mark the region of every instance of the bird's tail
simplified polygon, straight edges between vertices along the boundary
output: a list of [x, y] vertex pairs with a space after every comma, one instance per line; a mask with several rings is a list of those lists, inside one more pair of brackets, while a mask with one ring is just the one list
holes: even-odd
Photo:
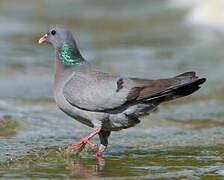
[[160, 92], [155, 94], [148, 99], [146, 101], [154, 99], [157, 100], [161, 99], [161, 101], [168, 101], [181, 97], [189, 95], [200, 89], [200, 85], [204, 83], [206, 80], [206, 78], [200, 78], [196, 76], [194, 72], [187, 72], [180, 75], [170, 79], [171, 81], [175, 82], [174, 85], [172, 85], [168, 87]]

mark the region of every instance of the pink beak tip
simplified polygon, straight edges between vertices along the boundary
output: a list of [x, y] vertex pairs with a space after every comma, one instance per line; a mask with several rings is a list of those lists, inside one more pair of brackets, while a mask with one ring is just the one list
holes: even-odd
[[45, 42], [48, 37], [48, 35], [46, 33], [44, 36], [39, 39], [38, 43], [40, 44], [44, 42]]

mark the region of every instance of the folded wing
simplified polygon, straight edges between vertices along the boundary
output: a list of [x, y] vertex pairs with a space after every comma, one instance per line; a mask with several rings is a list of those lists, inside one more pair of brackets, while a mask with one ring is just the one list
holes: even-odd
[[194, 72], [188, 72], [180, 75], [173, 78], [153, 80], [133, 78], [123, 78], [105, 73], [101, 72], [93, 72], [86, 75], [76, 75], [72, 76], [70, 80], [66, 83], [63, 89], [63, 93], [67, 101], [74, 106], [78, 107], [78, 108], [90, 111], [108, 111], [116, 109], [131, 103], [143, 102], [147, 103], [158, 98], [161, 101], [169, 100], [175, 97], [185, 96], [190, 94], [199, 89], [199, 85], [206, 81], [204, 78], [200, 79], [196, 76]]

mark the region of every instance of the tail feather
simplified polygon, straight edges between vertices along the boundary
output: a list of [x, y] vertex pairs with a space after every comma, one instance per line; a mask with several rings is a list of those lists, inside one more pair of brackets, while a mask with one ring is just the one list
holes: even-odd
[[186, 96], [191, 94], [196, 91], [200, 89], [200, 86], [198, 86], [202, 84], [207, 80], [204, 78], [200, 78], [202, 79], [198, 79], [194, 81], [183, 85], [179, 87], [177, 87], [177, 89], [173, 91], [174, 94], [182, 96]]
[[186, 77], [191, 78], [199, 78], [197, 77], [195, 72], [186, 72], [181, 74], [177, 76], [176, 77], [176, 78], [181, 77], [183, 77], [188, 78]]
[[[181, 97], [189, 95], [200, 89], [200, 85], [204, 83], [206, 80], [206, 78], [200, 78], [200, 80], [197, 76], [196, 77], [194, 72], [187, 72], [173, 78], [175, 83], [174, 85], [172, 84], [170, 84], [170, 86], [161, 91], [156, 93], [149, 97], [145, 99], [148, 102], [152, 100], [161, 101], [167, 101], [175, 99]], [[177, 78], [179, 82], [177, 84]]]

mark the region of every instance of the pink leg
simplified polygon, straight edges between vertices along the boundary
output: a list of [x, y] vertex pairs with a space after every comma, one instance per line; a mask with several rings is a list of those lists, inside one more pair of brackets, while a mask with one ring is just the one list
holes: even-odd
[[69, 146], [67, 149], [70, 150], [80, 146], [80, 147], [79, 151], [81, 152], [85, 147], [87, 143], [91, 145], [91, 146], [95, 146], [97, 144], [92, 143], [90, 140], [91, 138], [100, 132], [100, 129], [96, 129], [94, 130], [83, 138], [78, 142]]
[[107, 146], [105, 146], [102, 144], [101, 144], [97, 152], [96, 151], [96, 155], [95, 155], [97, 159], [101, 157], [104, 151], [106, 150]]

